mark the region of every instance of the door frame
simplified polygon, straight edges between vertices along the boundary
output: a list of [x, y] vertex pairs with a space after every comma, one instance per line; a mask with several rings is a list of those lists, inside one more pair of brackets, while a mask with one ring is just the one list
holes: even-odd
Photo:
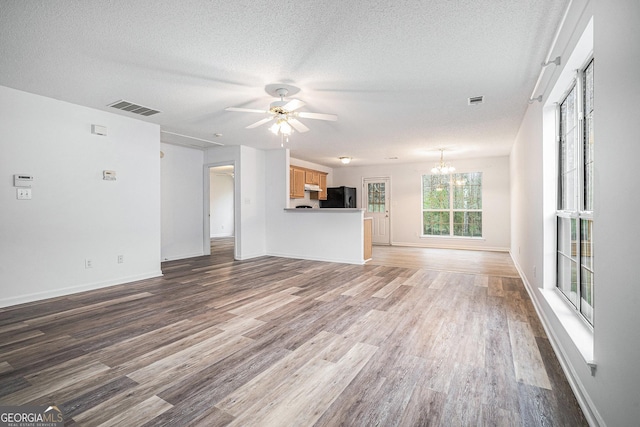
[[366, 197], [368, 195], [368, 191], [366, 189], [366, 185], [367, 181], [385, 181], [388, 186], [385, 190], [388, 200], [388, 205], [387, 205], [389, 225], [388, 230], [388, 242], [382, 245], [392, 245], [392, 229], [391, 225], [392, 213], [391, 204], [392, 206], [391, 180], [391, 176], [372, 176], [368, 177], [362, 177], [362, 182], [361, 186], [362, 190], [361, 202], [361, 206], [364, 210], [365, 217], [367, 213], [367, 205], [368, 205]]
[[239, 185], [239, 181], [237, 178], [237, 169], [236, 161], [223, 161], [225, 162], [208, 163], [203, 166], [203, 255], [211, 255], [210, 230], [210, 173], [211, 168], [223, 166], [233, 166], [234, 177], [233, 178], [234, 199], [233, 203], [234, 207], [234, 228], [233, 232], [234, 238], [234, 259], [238, 259], [239, 248], [240, 220], [240, 210], [238, 204], [239, 197], [238, 196], [240, 190]]

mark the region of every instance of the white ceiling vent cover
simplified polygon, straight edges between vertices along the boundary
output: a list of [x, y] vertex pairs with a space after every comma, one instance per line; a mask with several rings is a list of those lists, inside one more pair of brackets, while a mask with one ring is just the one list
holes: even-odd
[[123, 100], [120, 100], [116, 102], [108, 105], [109, 106], [117, 109], [127, 111], [136, 114], [144, 116], [150, 116], [155, 114], [160, 113], [160, 111], [146, 107]]
[[468, 105], [476, 105], [483, 104], [483, 96], [478, 96], [476, 97], [472, 97], [468, 98]]

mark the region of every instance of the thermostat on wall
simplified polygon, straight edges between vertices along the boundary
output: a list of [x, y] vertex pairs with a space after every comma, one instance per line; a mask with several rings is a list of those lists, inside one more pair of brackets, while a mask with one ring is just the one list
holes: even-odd
[[112, 170], [103, 170], [103, 180], [114, 181], [116, 180], [116, 172]]
[[103, 136], [106, 136], [107, 134], [107, 128], [104, 126], [93, 124], [91, 126], [91, 130], [92, 134]]
[[14, 177], [14, 187], [31, 187], [32, 185], [33, 180], [33, 176], [20, 174], [15, 174]]

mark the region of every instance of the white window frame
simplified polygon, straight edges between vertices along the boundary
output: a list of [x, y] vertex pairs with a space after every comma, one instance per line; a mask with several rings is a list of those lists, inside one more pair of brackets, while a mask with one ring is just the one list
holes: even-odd
[[[555, 290], [565, 299], [580, 318], [592, 329], [595, 321], [593, 309], [595, 298], [592, 288], [592, 302], [588, 309], [583, 306], [583, 299], [581, 294], [582, 268], [582, 255], [583, 245], [581, 233], [581, 226], [583, 221], [593, 221], [593, 211], [585, 210], [585, 160], [584, 156], [585, 144], [584, 76], [586, 69], [594, 62], [594, 58], [591, 54], [589, 57], [576, 72], [568, 89], [564, 92], [556, 106], [556, 151], [558, 158], [556, 176], [557, 174], [557, 190], [556, 229], [555, 237], [556, 257]], [[575, 209], [561, 209], [561, 203], [563, 196], [561, 183], [562, 179], [561, 172], [562, 165], [561, 156], [561, 106], [574, 88], [577, 92], [574, 118], [576, 128], [573, 158], [576, 163], [577, 171], [573, 188]], [[559, 232], [558, 225], [559, 219], [576, 220], [575, 258], [576, 262], [576, 302], [572, 301], [561, 288], [559, 277], [560, 272], [559, 257], [565, 255], [560, 253], [559, 246]], [[590, 312], [590, 318], [583, 313], [583, 309]], [[590, 267], [592, 275], [594, 269]]]
[[[469, 174], [476, 173], [480, 174], [481, 180], [481, 205], [482, 203], [484, 189], [483, 178], [483, 173], [479, 171], [477, 172], [455, 172], [451, 174], [441, 175], [442, 176], [448, 176], [449, 186], [449, 208], [445, 209], [424, 209], [424, 194], [425, 196], [424, 179], [425, 176], [438, 176], [440, 175], [426, 173], [421, 175], [421, 227], [420, 236], [424, 238], [444, 238], [467, 239], [483, 239], [484, 233], [484, 220], [483, 209], [454, 209], [454, 192], [453, 190], [456, 184], [454, 182], [453, 176], [457, 174]], [[454, 234], [454, 214], [457, 212], [478, 212], [481, 214], [482, 230], [480, 236], [459, 236]], [[424, 234], [424, 212], [449, 212], [449, 234], [447, 235]]]

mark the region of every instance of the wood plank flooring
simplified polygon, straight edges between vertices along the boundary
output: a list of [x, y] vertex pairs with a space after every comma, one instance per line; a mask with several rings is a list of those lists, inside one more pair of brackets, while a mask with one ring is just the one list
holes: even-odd
[[66, 416], [66, 425], [99, 426], [376, 426], [580, 426], [587, 425], [522, 284], [506, 254], [443, 252], [413, 248], [374, 248], [374, 262], [360, 266], [267, 257], [234, 262], [232, 242], [227, 238], [213, 241], [212, 256], [163, 263], [163, 277], [8, 308], [0, 309], [0, 405], [56, 404]]

